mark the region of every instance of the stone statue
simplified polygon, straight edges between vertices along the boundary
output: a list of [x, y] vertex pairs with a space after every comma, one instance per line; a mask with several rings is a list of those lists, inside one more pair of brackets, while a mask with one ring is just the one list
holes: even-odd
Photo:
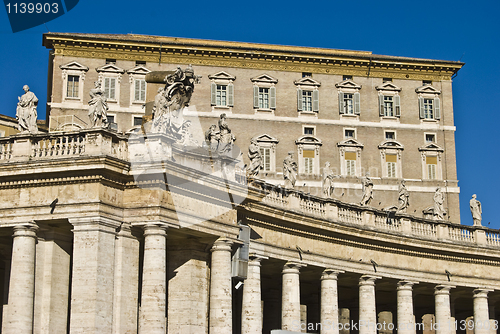
[[152, 132], [157, 133], [164, 133], [175, 138], [177, 143], [186, 145], [186, 142], [192, 142], [191, 139], [187, 140], [186, 138], [192, 138], [189, 132], [190, 125], [183, 117], [183, 109], [188, 106], [194, 90], [194, 84], [199, 82], [199, 76], [195, 76], [193, 68], [190, 64], [184, 71], [178, 66], [174, 73], [168, 74], [164, 80], [166, 84], [164, 89], [159, 89], [155, 99], [155, 103], [153, 107], [153, 117]]
[[262, 156], [260, 150], [259, 144], [255, 138], [251, 138], [251, 143], [248, 149], [248, 157], [250, 161], [250, 163], [248, 167], [247, 168], [247, 176], [250, 177], [257, 177], [260, 171], [263, 167], [263, 163]]
[[371, 179], [369, 177], [369, 173], [366, 173], [366, 174], [362, 181], [363, 194], [361, 200], [360, 205], [365, 206], [369, 205], [371, 201], [373, 198], [373, 183]]
[[295, 152], [292, 151], [288, 152], [288, 156], [284, 159], [283, 164], [283, 175], [285, 183], [284, 186], [286, 189], [294, 188], [296, 182], [297, 170], [297, 164], [293, 159], [294, 153]]
[[104, 89], [102, 89], [100, 82], [96, 81], [94, 84], [95, 86], [90, 92], [91, 100], [88, 102], [89, 106], [89, 111], [88, 113], [90, 121], [91, 128], [100, 127], [107, 127], [108, 124], [107, 115], [108, 106], [106, 102], [106, 98], [104, 95]]
[[322, 187], [322, 191], [325, 196], [325, 197], [330, 198], [332, 194], [334, 188], [333, 185], [333, 179], [335, 176], [332, 171], [330, 167], [330, 162], [327, 161], [323, 170]]
[[402, 179], [399, 189], [398, 208], [397, 212], [400, 213], [406, 213], [409, 205], [409, 193], [405, 185], [405, 181], [403, 180]]
[[16, 113], [16, 117], [18, 121], [18, 130], [22, 132], [27, 132], [34, 133], [38, 132], [37, 121], [37, 107], [38, 99], [33, 92], [29, 91], [29, 86], [24, 84], [23, 89], [25, 94], [18, 98]]
[[220, 138], [219, 133], [217, 129], [217, 125], [211, 125], [209, 129], [205, 132], [205, 140], [211, 151], [215, 152], [217, 149], [218, 143]]
[[226, 121], [226, 114], [224, 113], [220, 115], [220, 118], [218, 122], [219, 132], [219, 136], [220, 136], [217, 150], [219, 154], [222, 154], [227, 153], [231, 151], [233, 147], [233, 144], [236, 139], [234, 135], [231, 132]]
[[472, 198], [470, 201], [470, 208], [474, 223], [472, 224], [475, 226], [481, 226], [482, 215], [482, 211], [481, 204], [476, 198], [476, 194], [472, 194]]
[[441, 220], [445, 219], [444, 218], [445, 212], [446, 214], [444, 207], [444, 195], [440, 187], [437, 187], [434, 196], [434, 209], [433, 213], [434, 219]]

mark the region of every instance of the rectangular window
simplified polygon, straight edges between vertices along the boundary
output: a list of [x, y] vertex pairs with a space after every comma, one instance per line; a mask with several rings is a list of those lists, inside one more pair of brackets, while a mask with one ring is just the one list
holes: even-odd
[[430, 80], [423, 80], [423, 85], [432, 85], [432, 81]]
[[383, 78], [383, 83], [390, 82], [392, 82], [392, 78]]
[[303, 78], [306, 77], [312, 77], [312, 73], [308, 72], [302, 72], [302, 76]]
[[430, 179], [436, 179], [437, 161], [437, 157], [435, 156], [428, 156], [426, 157], [427, 173], [428, 173], [427, 178]]
[[427, 119], [434, 119], [434, 112], [433, 103], [433, 99], [423, 99], [424, 107], [424, 118]]
[[263, 170], [264, 172], [268, 172], [271, 171], [270, 151], [272, 149], [268, 148], [261, 147], [260, 149], [261, 157], [262, 155], [263, 166]]
[[106, 64], [116, 64], [116, 59], [106, 59]]
[[146, 61], [136, 61], [135, 64], [137, 66], [146, 66]]
[[138, 126], [142, 125], [142, 117], [137, 117], [137, 116], [133, 118], [133, 124], [134, 126]]
[[106, 77], [108, 78], [104, 78], [104, 83], [105, 97], [108, 99], [115, 100], [116, 82], [116, 78], [112, 78]]
[[303, 150], [304, 166], [304, 173], [312, 174], [314, 171], [314, 160], [315, 154], [314, 150]]
[[354, 113], [353, 94], [345, 93], [344, 94], [344, 113], [353, 115]]
[[269, 109], [269, 88], [259, 88], [259, 108], [262, 109]]
[[115, 116], [113, 115], [107, 115], [108, 124], [109, 123], [115, 123]]
[[387, 173], [387, 177], [393, 178], [397, 177], [396, 173], [397, 155], [393, 154], [386, 154], [386, 159]]
[[386, 116], [390, 117], [395, 116], [394, 113], [393, 100], [393, 96], [384, 96], [384, 116]]
[[314, 135], [314, 128], [312, 127], [304, 127], [304, 135]]
[[346, 170], [346, 175], [353, 176], [357, 175], [356, 174], [356, 152], [345, 152]]
[[225, 85], [217, 85], [216, 92], [216, 105], [219, 106], [227, 106], [227, 86]]
[[351, 80], [354, 78], [350, 75], [343, 75], [343, 81], [347, 80]]
[[303, 111], [313, 111], [312, 104], [312, 91], [303, 91], [302, 94], [302, 103]]
[[79, 76], [69, 75], [68, 74], [67, 85], [67, 97], [70, 98], [78, 98], [79, 90]]
[[391, 131], [386, 131], [385, 134], [385, 139], [388, 140], [395, 140], [395, 132]]
[[135, 85], [134, 90], [135, 92], [134, 97], [134, 101], [144, 102], [146, 99], [146, 81], [143, 79], [135, 79]]
[[355, 136], [355, 131], [350, 129], [346, 129], [345, 132], [345, 138], [354, 138]]
[[435, 135], [433, 134], [426, 134], [425, 137], [426, 142], [428, 143], [435, 142]]

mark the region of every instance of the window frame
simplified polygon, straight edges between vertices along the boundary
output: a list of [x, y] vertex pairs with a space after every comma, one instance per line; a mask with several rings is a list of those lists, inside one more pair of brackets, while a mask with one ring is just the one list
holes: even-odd
[[115, 79], [115, 91], [114, 98], [108, 98], [106, 92], [105, 94], [108, 102], [113, 106], [120, 107], [121, 89], [121, 83], [122, 77], [125, 72], [126, 71], [116, 65], [116, 63], [108, 63], [96, 69], [98, 73], [98, 81], [101, 83], [101, 87], [106, 91], [106, 79]]
[[[320, 111], [320, 105], [319, 101], [320, 97], [319, 90], [321, 83], [315, 80], [311, 77], [304, 77], [299, 80], [293, 81], [297, 88], [297, 111], [301, 117], [302, 116], [309, 117], [313, 116], [317, 117]], [[309, 95], [310, 93], [311, 106], [311, 110], [304, 110], [304, 98], [306, 94]], [[306, 100], [307, 102], [307, 95]]]
[[[442, 108], [440, 98], [441, 91], [434, 87], [432, 84], [427, 83], [415, 89], [418, 97], [418, 101], [419, 117], [422, 122], [437, 122], [441, 119], [442, 115]], [[429, 106], [433, 107], [432, 108], [432, 115], [429, 115]]]
[[[337, 88], [338, 96], [338, 108], [341, 118], [356, 118], [356, 120], [359, 120], [359, 116], [361, 112], [361, 96], [360, 91], [362, 86], [356, 83], [352, 80], [352, 76], [343, 76], [343, 81], [336, 84], [335, 87]], [[349, 106], [348, 101], [351, 101], [351, 105]], [[346, 96], [350, 96], [347, 99]]]
[[[83, 103], [83, 96], [86, 74], [89, 68], [75, 61], [59, 66], [62, 71], [62, 94], [61, 99], [62, 103], [77, 103], [79, 104]], [[68, 97], [68, 79], [70, 76], [79, 77], [78, 97]]]
[[[231, 113], [234, 106], [235, 99], [234, 88], [234, 81], [236, 77], [224, 71], [221, 71], [214, 74], [209, 75], [208, 77], [210, 80], [210, 102], [213, 112], [217, 112]], [[225, 85], [225, 92], [226, 104], [217, 104], [218, 92], [222, 93], [222, 88]], [[223, 98], [221, 93], [220, 98]], [[221, 87], [221, 89], [218, 88]]]
[[[322, 141], [315, 136], [309, 135], [303, 135], [295, 141], [297, 147], [298, 155], [298, 170], [300, 174], [315, 175], [320, 175], [320, 149], [322, 145]], [[305, 151], [314, 151], [314, 157], [305, 157], [304, 154]], [[309, 170], [305, 170], [308, 164], [313, 166]], [[306, 163], [306, 159], [311, 159], [310, 163]]]
[[[278, 80], [266, 74], [262, 74], [258, 76], [250, 79], [253, 85], [253, 108], [255, 113], [261, 112], [274, 114], [276, 107], [276, 85], [278, 82]], [[267, 89], [268, 99], [268, 106], [266, 107], [260, 103], [260, 89]]]
[[[262, 134], [254, 138], [257, 142], [259, 146], [259, 149], [269, 149], [269, 158], [270, 170], [266, 171], [267, 170], [263, 170], [263, 173], [272, 173], [272, 174], [276, 173], [276, 148], [279, 141], [278, 139], [270, 135], [266, 134]], [[264, 164], [264, 159], [263, 162]]]
[[[403, 174], [402, 161], [404, 146], [399, 142], [395, 139], [391, 140], [385, 140], [380, 144], [378, 146], [380, 153], [382, 176], [384, 178], [403, 178]], [[388, 169], [388, 162], [392, 162], [395, 163], [395, 177], [389, 176]], [[387, 156], [396, 156], [396, 161], [387, 161]]]
[[[397, 140], [397, 135], [395, 130], [384, 130], [384, 140]], [[394, 138], [387, 138], [387, 134], [389, 133], [393, 133]]]

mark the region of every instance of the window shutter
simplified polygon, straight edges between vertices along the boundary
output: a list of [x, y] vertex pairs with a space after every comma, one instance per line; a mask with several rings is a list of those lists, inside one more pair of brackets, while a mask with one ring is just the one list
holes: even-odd
[[273, 86], [269, 88], [270, 102], [270, 108], [272, 109], [276, 109], [276, 88]]
[[297, 91], [297, 107], [298, 111], [302, 111], [303, 110], [302, 101], [302, 89], [299, 88]]
[[343, 92], [339, 92], [339, 112], [340, 114], [344, 114], [345, 113], [344, 106], [344, 94]]
[[384, 97], [383, 95], [379, 95], [379, 114], [380, 116], [384, 116]]
[[394, 97], [394, 101], [395, 113], [396, 117], [400, 117], [401, 113], [400, 108], [400, 97], [399, 95], [395, 95]]
[[423, 97], [419, 97], [419, 110], [420, 118], [423, 119], [425, 118], [424, 104], [424, 100]]
[[253, 105], [255, 109], [259, 108], [259, 87], [257, 86], [253, 86]]
[[438, 120], [440, 119], [440, 99], [438, 98], [434, 98], [434, 105], [435, 119]]
[[135, 94], [134, 101], [139, 101], [140, 99], [140, 93], [141, 89], [140, 84], [141, 84], [140, 80], [137, 80], [136, 78], [135, 83]]
[[217, 86], [213, 81], [211, 84], [211, 105], [216, 105], [216, 94]]
[[357, 115], [361, 114], [360, 113], [360, 94], [361, 93], [357, 92], [353, 94], [354, 104], [354, 113]]
[[319, 92], [317, 89], [313, 91], [313, 111], [315, 112], [319, 112]]
[[227, 86], [228, 90], [228, 106], [231, 107], [234, 105], [234, 88], [233, 84], [230, 84]]
[[146, 82], [145, 80], [141, 80], [141, 86], [142, 84], [141, 91], [141, 101], [145, 101], [146, 99]]
[[111, 78], [110, 81], [110, 97], [111, 99], [115, 99], [115, 88], [116, 80], [113, 78]]

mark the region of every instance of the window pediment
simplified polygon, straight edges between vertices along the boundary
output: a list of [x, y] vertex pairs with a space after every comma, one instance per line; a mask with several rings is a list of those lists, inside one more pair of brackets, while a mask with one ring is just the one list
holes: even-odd
[[336, 84], [335, 87], [339, 89], [350, 89], [359, 90], [363, 87], [361, 85], [357, 84], [353, 81], [349, 79], [348, 79]]
[[402, 144], [395, 140], [385, 140], [387, 141], [383, 141], [378, 147], [380, 149], [395, 149], [404, 150], [404, 146]]
[[442, 148], [438, 145], [434, 143], [430, 143], [421, 147], [419, 147], [419, 151], [431, 151], [440, 152], [444, 152], [444, 149]]
[[236, 77], [224, 71], [221, 71], [214, 74], [208, 76], [209, 79], [214, 80], [222, 80], [233, 81], [237, 78]]
[[256, 77], [250, 79], [252, 82], [257, 84], [259, 83], [263, 83], [274, 84], [278, 83], [278, 80], [266, 74], [263, 74]]
[[145, 75], [151, 72], [151, 71], [144, 66], [143, 65], [139, 65], [126, 71], [128, 75], [132, 74], [139, 75]]
[[386, 82], [381, 85], [376, 87], [376, 90], [381, 91], [385, 91], [398, 92], [402, 90], [402, 89], [391, 82]]
[[317, 81], [310, 77], [305, 77], [298, 80], [294, 81], [294, 84], [298, 86], [304, 86], [317, 87], [321, 86], [321, 83]]
[[254, 138], [255, 140], [260, 143], [268, 143], [275, 144], [279, 143], [279, 140], [276, 138], [270, 135], [266, 134], [262, 134]]
[[100, 67], [96, 68], [96, 70], [99, 74], [101, 72], [108, 73], [124, 74], [125, 70], [119, 67], [114, 64], [110, 63], [111, 64], [106, 64]]
[[89, 69], [88, 67], [81, 64], [75, 61], [62, 65], [59, 65], [60, 69], [65, 70], [84, 71], [88, 71]]
[[322, 141], [318, 138], [314, 136], [308, 135], [304, 135], [300, 137], [295, 141], [296, 145], [315, 145], [320, 146], [322, 145]]
[[337, 143], [338, 148], [339, 147], [351, 147], [362, 148], [365, 146], [357, 140], [353, 138], [349, 138]]
[[416, 93], [421, 94], [431, 94], [436, 96], [438, 95], [442, 92], [431, 85], [424, 85], [415, 89]]

